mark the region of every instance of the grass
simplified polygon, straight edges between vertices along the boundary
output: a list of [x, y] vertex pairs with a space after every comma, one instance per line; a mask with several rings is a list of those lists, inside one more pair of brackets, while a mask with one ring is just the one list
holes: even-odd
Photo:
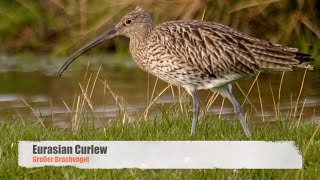
[[[261, 1], [255, 0], [219, 1], [211, 0], [201, 1], [179, 0], [173, 2], [165, 0], [148, 1], [124, 0], [113, 1], [105, 0], [99, 1], [95, 0], [67, 1], [50, 0], [38, 1], [25, 1], [19, 0], [15, 1], [3, 0], [0, 3], [0, 13], [2, 17], [0, 24], [0, 39], [4, 45], [0, 46], [0, 51], [11, 53], [20, 53], [24, 51], [42, 52], [65, 56], [100, 32], [110, 29], [122, 16], [132, 10], [138, 5], [144, 8], [150, 13], [156, 24], [171, 20], [185, 19], [202, 19], [208, 21], [213, 21], [228, 25], [255, 37], [265, 39], [275, 43], [281, 43], [290, 46], [295, 46], [301, 49], [301, 52], [310, 53], [317, 61], [316, 65], [319, 66], [319, 40], [320, 36], [319, 17], [319, 3], [315, 0], [302, 1], [300, 0], [287, 1], [273, 0], [265, 0]], [[127, 45], [119, 40], [114, 40], [109, 43], [106, 49], [120, 53], [127, 53]], [[69, 42], [64, 40], [69, 38]], [[173, 13], [166, 13], [169, 11]]]
[[[141, 114], [139, 118], [134, 120], [127, 114], [125, 101], [115, 93], [105, 80], [100, 77], [100, 69], [95, 73], [89, 73], [89, 64], [83, 80], [79, 84], [79, 91], [75, 94], [73, 104], [68, 104], [63, 101], [70, 114], [70, 128], [63, 129], [53, 126], [52, 122], [36, 115], [36, 110], [25, 101], [24, 102], [30, 109], [34, 116], [34, 123], [20, 116], [14, 120], [3, 120], [0, 126], [0, 179], [37, 179], [41, 178], [60, 179], [87, 179], [91, 178], [100, 179], [127, 179], [131, 178], [144, 179], [207, 179], [213, 177], [217, 179], [281, 179], [285, 177], [289, 179], [316, 179], [320, 173], [320, 160], [318, 156], [320, 152], [320, 125], [313, 122], [300, 121], [301, 117], [296, 121], [296, 113], [302, 114], [303, 108], [298, 112], [296, 106], [303, 88], [305, 76], [301, 79], [299, 95], [292, 104], [292, 114], [284, 118], [280, 113], [279, 104], [281, 96], [282, 79], [277, 93], [273, 94], [272, 88], [270, 89], [274, 103], [274, 109], [278, 121], [272, 122], [265, 121], [258, 124], [249, 121], [253, 137], [249, 140], [278, 141], [294, 141], [303, 156], [303, 170], [220, 170], [216, 169], [192, 170], [149, 170], [133, 169], [111, 170], [99, 170], [79, 169], [72, 167], [58, 167], [22, 168], [17, 165], [17, 148], [19, 140], [41, 141], [48, 140], [81, 140], [85, 141], [100, 140], [104, 141], [129, 140], [150, 140], [154, 141], [165, 140], [247, 140], [237, 119], [228, 121], [219, 120], [217, 117], [205, 116], [208, 109], [218, 96], [215, 92], [207, 100], [203, 108], [201, 121], [197, 128], [197, 132], [194, 136], [190, 136], [191, 120], [190, 106], [184, 102], [187, 97], [187, 93], [179, 88], [174, 89], [171, 85], [165, 86], [161, 92], [158, 88], [158, 80], [155, 81], [154, 88], [147, 91], [148, 100], [145, 111]], [[97, 128], [89, 121], [89, 117], [95, 118], [94, 104], [91, 99], [98, 83], [102, 83], [104, 91], [109, 91], [119, 108], [119, 115], [118, 119], [109, 123], [104, 127]], [[171, 91], [173, 97], [177, 97], [177, 102], [170, 105], [170, 112], [164, 109], [155, 101], [166, 91]], [[158, 106], [163, 116], [153, 120], [148, 119], [149, 110], [150, 106]], [[242, 91], [241, 86], [237, 86], [244, 96], [249, 103], [248, 97], [253, 88], [259, 88], [258, 81], [259, 74], [247, 92]], [[263, 108], [261, 97], [259, 97], [261, 112]]]
[[55, 127], [50, 123], [46, 123], [45, 127], [38, 123], [22, 123], [21, 121], [11, 122], [5, 122], [0, 125], [0, 134], [1, 138], [0, 151], [0, 179], [37, 179], [41, 178], [60, 179], [87, 179], [91, 178], [98, 179], [125, 179], [129, 178], [148, 179], [205, 179], [214, 177], [220, 179], [281, 179], [285, 176], [288, 180], [296, 177], [308, 179], [316, 179], [320, 173], [320, 160], [318, 156], [320, 152], [320, 132], [318, 131], [319, 125], [311, 123], [302, 123], [298, 126], [288, 120], [278, 121], [274, 123], [263, 123], [251, 128], [253, 135], [252, 140], [277, 141], [282, 141], [287, 140], [294, 141], [303, 155], [303, 170], [217, 170], [148, 170], [134, 169], [112, 170], [99, 170], [79, 169], [72, 167], [56, 167], [22, 168], [17, 165], [17, 148], [19, 140], [41, 141], [48, 140], [101, 140], [106, 141], [110, 140], [114, 141], [119, 140], [150, 140], [154, 141], [159, 140], [247, 140], [238, 121], [229, 121], [219, 120], [215, 118], [206, 118], [201, 121], [195, 135], [191, 137], [189, 133], [191, 125], [191, 120], [184, 115], [170, 115], [171, 118], [162, 117], [164, 118], [152, 121], [138, 121], [130, 123], [122, 123], [121, 120], [110, 123], [109, 127], [97, 128], [83, 122], [76, 133], [70, 129], [62, 129]]

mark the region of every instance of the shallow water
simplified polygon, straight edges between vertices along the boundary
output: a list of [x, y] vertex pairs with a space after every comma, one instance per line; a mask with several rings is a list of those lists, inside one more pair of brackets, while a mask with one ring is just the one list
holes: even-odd
[[[107, 88], [103, 85], [102, 81], [107, 83], [128, 115], [133, 119], [141, 118], [150, 98], [156, 78], [138, 69], [128, 57], [102, 56], [83, 56], [73, 63], [61, 78], [56, 78], [55, 74], [63, 63], [63, 59], [34, 55], [25, 57], [0, 56], [0, 117], [0, 121], [9, 120], [37, 121], [36, 115], [47, 121], [53, 121], [57, 126], [66, 127], [70, 126], [71, 115], [68, 109], [75, 111], [75, 100], [80, 93], [79, 82], [83, 84], [89, 58], [91, 60], [88, 74], [92, 74], [92, 82], [101, 64], [101, 69], [91, 100], [93, 111], [88, 113], [95, 119], [89, 118], [96, 126], [102, 126], [115, 119], [122, 119], [122, 113], [121, 108]], [[299, 96], [304, 70], [297, 69], [285, 73], [281, 90], [280, 100], [278, 106], [278, 94], [282, 72], [271, 72], [261, 73], [258, 80], [261, 99], [260, 101], [257, 85], [254, 85], [248, 97], [250, 104], [247, 100], [244, 106], [244, 110], [251, 121], [257, 122], [266, 121], [272, 121], [276, 120], [275, 111], [279, 107], [282, 117], [294, 116], [302, 121], [320, 121], [320, 70], [307, 71], [300, 97]], [[149, 119], [162, 118], [162, 109], [173, 112], [179, 109], [179, 103], [178, 89], [173, 87], [174, 97], [170, 89], [163, 94], [149, 110]], [[234, 119], [233, 109], [230, 103], [226, 100], [222, 106], [223, 99], [219, 96], [210, 107], [206, 115], [219, 117], [230, 120]], [[250, 77], [237, 82], [243, 91], [247, 93], [255, 77]], [[209, 91], [200, 91], [202, 108], [204, 107], [213, 93]], [[232, 90], [241, 104], [245, 98], [235, 83]], [[156, 96], [168, 85], [159, 80], [155, 92]], [[181, 98], [184, 108], [191, 112], [191, 104], [187, 102], [192, 98]], [[296, 113], [294, 113], [297, 98], [299, 97]], [[273, 96], [269, 87], [272, 86]]]

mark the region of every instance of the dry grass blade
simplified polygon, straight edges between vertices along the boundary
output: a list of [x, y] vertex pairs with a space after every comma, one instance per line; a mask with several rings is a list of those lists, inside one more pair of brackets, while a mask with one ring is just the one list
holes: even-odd
[[256, 83], [257, 84], [257, 88], [259, 99], [260, 105], [262, 116], [262, 120], [264, 123], [265, 120], [264, 115], [263, 104], [260, 92], [259, 83], [258, 79]]
[[80, 23], [80, 34], [83, 34], [85, 29], [86, 29], [87, 25], [87, 17], [86, 13], [87, 5], [87, 0], [80, 0], [79, 3], [79, 7]]
[[299, 10], [297, 11], [292, 15], [291, 16], [290, 18], [289, 16], [288, 22], [286, 28], [286, 30], [282, 32], [284, 33], [279, 33], [280, 35], [276, 41], [273, 42], [279, 42], [281, 38], [283, 42], [287, 42], [294, 29], [297, 27], [298, 18], [296, 17], [299, 17], [301, 13]]
[[147, 96], [146, 100], [146, 104], [148, 104], [148, 102], [150, 94], [150, 75], [151, 74], [147, 73], [147, 91], [146, 98]]
[[92, 86], [89, 98], [91, 99], [93, 94], [94, 89], [98, 78], [99, 74], [101, 70], [102, 65], [100, 65], [95, 78]]
[[179, 96], [178, 101], [180, 109], [180, 110], [183, 114], [182, 98], [181, 89], [181, 87], [178, 87], [178, 98]]
[[169, 85], [164, 88], [152, 101], [147, 107], [144, 112], [143, 115], [145, 119], [147, 118], [148, 114], [150, 108], [155, 102], [166, 90], [172, 86], [170, 83]]
[[[91, 110], [91, 113], [94, 115], [91, 117], [96, 117], [94, 111], [94, 109], [91, 102], [91, 98], [93, 93], [93, 91], [95, 87], [96, 82], [101, 68], [101, 65], [96, 75], [96, 77], [93, 83], [89, 97], [88, 96], [88, 91], [92, 75], [91, 73], [87, 82], [86, 89], [84, 90], [81, 85], [79, 82], [79, 84], [81, 91], [83, 95], [84, 99], [82, 100], [81, 111], [82, 113], [82, 110], [85, 110], [87, 106], [86, 105], [85, 103], [86, 101], [88, 106], [89, 104], [89, 106]], [[94, 121], [94, 118], [93, 119]]]
[[73, 131], [77, 131], [79, 129], [80, 121], [80, 117], [79, 112], [81, 112], [80, 108], [79, 110], [80, 106], [80, 101], [81, 99], [80, 94], [77, 98], [76, 108], [75, 115], [72, 119], [71, 121], [72, 123], [72, 129]]
[[86, 81], [86, 79], [89, 71], [90, 63], [90, 58], [89, 61], [88, 61], [85, 73], [84, 78], [83, 79], [85, 83]]
[[[85, 90], [83, 89], [81, 84], [79, 83], [80, 88], [81, 90], [82, 96], [78, 95], [77, 97], [76, 110], [77, 110], [76, 115], [79, 117], [75, 119], [78, 120], [80, 120], [80, 113], [87, 108], [86, 107], [86, 101], [92, 110], [93, 108], [87, 96], [87, 94], [89, 86], [91, 79], [92, 75], [91, 73], [86, 81], [86, 77], [88, 76], [89, 64], [88, 64], [85, 75], [84, 83], [86, 86]], [[83, 96], [84, 98], [81, 97]], [[78, 112], [79, 114], [77, 114]], [[81, 104], [78, 104], [79, 103]]]
[[174, 88], [173, 86], [170, 87], [171, 91], [171, 94], [173, 98], [175, 97]]
[[66, 11], [66, 8], [64, 7], [60, 1], [61, 0], [48, 0], [53, 3], [57, 6], [65, 11]]
[[282, 74], [280, 84], [279, 86], [278, 97], [277, 112], [277, 117], [281, 116], [280, 115], [280, 105], [281, 93], [283, 81], [285, 73], [285, 71], [283, 71]]
[[15, 110], [19, 117], [23, 125], [24, 126], [25, 126], [25, 122], [23, 118], [20, 113], [16, 110]]
[[51, 113], [50, 111], [51, 115], [51, 120], [53, 123], [54, 118], [53, 107], [52, 100], [50, 97], [50, 109]]
[[[306, 144], [303, 149], [302, 156], [302, 157], [306, 157], [307, 152], [311, 145], [312, 143], [313, 145], [313, 141], [320, 128], [320, 122], [316, 127], [307, 143]], [[300, 169], [297, 171], [296, 178], [297, 179], [299, 179], [298, 176], [299, 178], [301, 171], [304, 169]]]
[[[92, 85], [91, 84], [92, 74], [89, 75], [88, 70], [89, 72], [89, 63], [91, 62], [88, 62], [87, 68], [85, 73], [85, 77], [83, 83], [85, 87], [84, 89], [83, 86], [79, 81], [79, 86], [81, 91], [81, 95], [79, 95], [75, 96], [73, 103], [72, 109], [75, 109], [75, 113], [71, 121], [72, 125], [72, 130], [77, 131], [79, 127], [81, 119], [81, 114], [86, 114], [88, 110], [87, 107], [90, 107], [89, 112], [91, 112], [92, 117], [96, 117], [95, 114], [93, 106], [91, 102], [91, 100], [96, 83], [97, 80], [101, 69], [101, 65], [98, 70]], [[62, 101], [68, 110], [71, 116], [73, 111], [69, 108], [66, 102]]]
[[[116, 15], [117, 14], [108, 14], [100, 18], [100, 20], [98, 21], [92, 26], [87, 31], [83, 32], [82, 37], [89, 37], [88, 36], [89, 34], [93, 32], [96, 32], [104, 26], [113, 19]], [[120, 8], [118, 12], [122, 11], [125, 7], [124, 6], [121, 10]], [[88, 38], [84, 38], [86, 39]]]
[[39, 15], [35, 10], [35, 7], [34, 9], [30, 3], [27, 2], [29, 1], [17, 0], [15, 1], [17, 2], [23, 7], [29, 11], [32, 15], [33, 16], [39, 18], [40, 18]]
[[[171, 18], [177, 18], [179, 17], [181, 19], [190, 19], [196, 15], [200, 10], [201, 9], [203, 9], [204, 5], [204, 3], [200, 0], [186, 0], [182, 1], [177, 1], [174, 6], [175, 6], [175, 8], [170, 15]], [[168, 2], [170, 1], [165, 1]]]
[[158, 82], [158, 78], [157, 77], [152, 91], [151, 97], [149, 103], [150, 105], [154, 96], [155, 92]]
[[245, 98], [244, 103], [243, 101], [242, 108], [244, 104], [247, 99], [248, 102], [257, 114], [258, 112], [258, 111], [250, 100], [249, 101], [248, 95], [246, 95], [242, 89], [238, 84], [237, 82], [236, 84], [238, 88]]
[[72, 109], [73, 111], [76, 107], [77, 99], [77, 94], [74, 94], [72, 105]]
[[201, 112], [199, 116], [199, 118], [203, 117], [208, 111], [209, 109], [212, 105], [216, 99], [219, 95], [219, 94], [218, 92], [214, 92], [209, 99], [205, 107]]
[[318, 38], [319, 40], [320, 38], [320, 29], [318, 29], [318, 27], [310, 21], [307, 17], [303, 16], [301, 18], [300, 16], [300, 21], [315, 34]]
[[271, 93], [274, 107], [274, 111], [276, 118], [277, 121], [279, 117], [278, 118], [278, 113], [275, 99], [272, 87], [270, 81], [269, 82], [269, 86]]
[[251, 8], [262, 5], [267, 5], [275, 2], [282, 1], [280, 0], [274, 0], [262, 1], [258, 1], [254, 0], [252, 1], [247, 2], [242, 2], [237, 4], [232, 8], [231, 9], [229, 12], [229, 13], [233, 13], [244, 9]]
[[301, 109], [301, 110], [298, 121], [297, 120], [297, 125], [295, 126], [299, 126], [300, 124], [303, 112], [307, 98], [306, 97], [303, 103], [303, 105]]
[[[92, 76], [92, 74], [90, 74], [87, 82], [85, 82], [86, 84], [86, 88], [84, 92], [82, 88], [81, 90], [84, 96], [88, 96], [85, 94], [87, 94], [91, 80]], [[85, 101], [83, 99], [81, 109], [83, 109], [85, 105]], [[79, 82], [80, 87], [81, 89], [81, 85]]]
[[101, 80], [100, 81], [104, 86], [105, 87], [107, 88], [115, 100], [117, 105], [118, 105], [119, 109], [123, 112], [123, 118], [122, 123], [124, 124], [126, 121], [127, 118], [130, 123], [132, 120], [131, 118], [127, 113], [125, 108], [118, 99], [119, 99], [117, 95], [115, 94], [107, 83]]
[[203, 21], [205, 16], [206, 10], [206, 8], [204, 8], [204, 9], [201, 20]]
[[72, 111], [71, 110], [68, 106], [66, 102], [63, 100], [62, 101], [63, 103], [67, 109], [71, 116]]
[[186, 108], [186, 104], [188, 104], [184, 102], [189, 102], [189, 95], [187, 91], [183, 88], [181, 86], [181, 88], [179, 87], [180, 92], [179, 93], [179, 98], [178, 100], [181, 112], [181, 113], [185, 113], [187, 117], [189, 115], [188, 112], [188, 108]]
[[293, 116], [294, 107], [293, 96], [291, 92], [290, 97], [290, 111], [288, 117], [289, 115], [289, 119], [290, 121]]
[[300, 88], [299, 94], [297, 99], [296, 102], [294, 113], [294, 117], [296, 117], [297, 109], [298, 109], [298, 105], [302, 91], [304, 86], [305, 78], [307, 70], [308, 69], [305, 69], [303, 77]]
[[36, 113], [32, 107], [23, 99], [21, 99], [25, 105], [29, 107], [33, 113], [35, 117], [37, 117], [39, 123], [44, 127], [45, 127], [45, 126], [42, 119], [40, 118], [38, 118], [40, 117], [36, 115]]
[[[104, 117], [106, 117], [106, 105], [105, 101], [106, 93], [106, 88], [104, 85], [103, 90], [103, 101], [102, 99], [103, 105], [103, 113], [104, 111], [103, 116]], [[106, 80], [104, 82], [106, 85]]]
[[93, 110], [93, 107], [91, 103], [89, 98], [88, 98], [87, 94], [83, 89], [80, 83], [79, 82], [79, 86], [82, 92], [83, 96], [91, 109]]
[[[255, 83], [260, 75], [260, 72], [259, 71], [257, 75], [256, 76], [256, 77], [250, 87], [247, 94], [245, 95], [245, 99], [241, 106], [242, 108], [245, 103], [247, 99], [248, 101], [248, 97]], [[236, 83], [239, 89], [241, 89], [239, 85]]]
[[219, 118], [220, 120], [221, 116], [223, 110], [225, 99], [225, 97], [223, 97], [223, 98], [220, 110], [219, 114]]

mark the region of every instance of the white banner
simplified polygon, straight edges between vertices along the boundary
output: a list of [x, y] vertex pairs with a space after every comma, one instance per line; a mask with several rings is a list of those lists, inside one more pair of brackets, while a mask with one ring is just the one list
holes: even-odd
[[245, 141], [43, 141], [39, 142], [35, 141], [19, 141], [19, 165], [27, 168], [46, 166], [74, 166], [80, 168], [116, 169], [127, 168], [156, 169], [212, 169], [216, 168], [227, 169], [302, 169], [302, 158], [293, 142], [289, 141], [283, 142]]

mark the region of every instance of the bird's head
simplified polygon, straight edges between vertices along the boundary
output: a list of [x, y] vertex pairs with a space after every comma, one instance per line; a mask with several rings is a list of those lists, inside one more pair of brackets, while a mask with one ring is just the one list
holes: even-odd
[[151, 18], [142, 8], [138, 7], [136, 7], [136, 9], [127, 14], [123, 17], [122, 17], [120, 21], [115, 27], [115, 29], [117, 29], [119, 35], [121, 35], [125, 36], [129, 38], [134, 38], [137, 36], [142, 36], [144, 35], [153, 28], [153, 23]]
[[73, 54], [68, 57], [66, 61], [60, 69], [57, 74], [57, 77], [60, 77], [62, 74], [73, 61], [82, 54], [90, 49], [103, 42], [107, 40], [121, 35], [130, 38], [137, 38], [142, 37], [148, 34], [148, 33], [153, 27], [152, 19], [151, 18], [142, 8], [138, 7], [136, 7], [136, 9], [130, 12], [123, 17], [121, 19], [119, 23], [112, 29], [104, 32], [83, 46], [76, 50]]

